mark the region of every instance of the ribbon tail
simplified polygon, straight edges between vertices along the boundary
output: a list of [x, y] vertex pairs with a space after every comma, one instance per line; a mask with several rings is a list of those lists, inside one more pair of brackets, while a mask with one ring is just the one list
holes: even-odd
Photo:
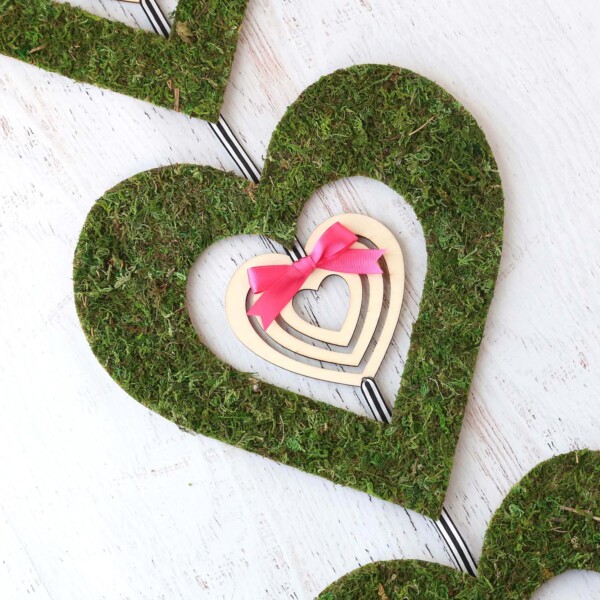
[[306, 279], [308, 275], [304, 275], [291, 266], [288, 271], [276, 282], [263, 293], [261, 295], [247, 312], [247, 315], [252, 316], [260, 317], [263, 329], [266, 331], [271, 324], [299, 290]]

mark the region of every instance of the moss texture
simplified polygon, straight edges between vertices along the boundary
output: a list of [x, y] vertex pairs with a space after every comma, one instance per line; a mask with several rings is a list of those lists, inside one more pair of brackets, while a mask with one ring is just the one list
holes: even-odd
[[76, 80], [97, 85], [166, 107], [178, 109], [191, 115], [213, 121], [217, 121], [247, 0], [180, 0], [175, 17], [175, 26], [169, 41], [155, 34], [133, 29], [125, 25], [94, 16], [78, 8], [48, 0], [0, 0], [0, 52]]
[[[128, 393], [179, 425], [436, 517], [441, 508], [501, 253], [503, 202], [500, 181], [492, 153], [479, 127], [463, 107], [440, 87], [415, 73], [389, 66], [365, 65], [333, 73], [312, 86], [290, 107], [273, 135], [262, 180], [257, 188], [232, 175], [197, 166], [176, 166], [139, 174], [107, 193], [90, 212], [76, 250], [74, 273], [77, 306], [82, 325], [99, 360]], [[285, 243], [293, 239], [296, 218], [306, 200], [323, 184], [358, 174], [380, 180], [399, 192], [414, 208], [425, 232], [429, 268], [391, 425], [384, 426], [354, 414], [263, 384], [259, 395], [253, 392], [253, 379], [221, 362], [198, 340], [185, 306], [186, 274], [199, 254], [218, 239], [243, 233], [266, 235]]]
[[536, 589], [553, 577], [572, 569], [600, 571], [600, 470], [600, 452], [580, 451], [555, 457], [537, 466], [512, 489], [494, 516], [487, 531], [483, 546], [478, 579], [439, 565], [420, 561], [393, 561], [376, 563], [357, 570], [337, 581], [319, 596], [319, 600], [393, 600], [418, 599], [522, 600], [530, 597]]

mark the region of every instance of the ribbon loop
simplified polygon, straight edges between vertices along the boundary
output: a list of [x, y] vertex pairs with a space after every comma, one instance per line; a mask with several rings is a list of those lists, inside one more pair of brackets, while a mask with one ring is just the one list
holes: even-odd
[[256, 294], [262, 294], [246, 314], [261, 318], [263, 329], [267, 330], [283, 309], [292, 299], [312, 272], [318, 268], [336, 272], [360, 274], [381, 274], [382, 270], [377, 263], [386, 250], [350, 249], [359, 240], [355, 234], [337, 221], [322, 234], [309, 255], [289, 265], [279, 265], [252, 267], [248, 269], [248, 277], [251, 289]]

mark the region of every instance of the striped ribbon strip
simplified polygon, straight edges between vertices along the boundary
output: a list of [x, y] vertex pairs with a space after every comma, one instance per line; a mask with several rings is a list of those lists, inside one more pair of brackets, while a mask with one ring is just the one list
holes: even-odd
[[[457, 568], [473, 576], [477, 575], [477, 565], [470, 551], [466, 542], [453, 521], [447, 509], [443, 506], [439, 521], [434, 522], [436, 527], [446, 545]], [[361, 390], [374, 419], [385, 424], [391, 423], [392, 415], [375, 382], [372, 378], [364, 378], [361, 384]]]
[[172, 27], [157, 4], [155, 0], [141, 0], [140, 4], [150, 22], [152, 27], [156, 33], [165, 37], [168, 38]]
[[[254, 183], [259, 183], [261, 173], [231, 130], [223, 115], [219, 115], [217, 123], [208, 123], [214, 134], [230, 156], [243, 176]], [[171, 25], [164, 15], [155, 0], [141, 0], [141, 5], [152, 27], [156, 33], [168, 38], [171, 31]], [[306, 255], [300, 242], [296, 238], [294, 248], [286, 251], [292, 260], [298, 260]]]
[[458, 530], [446, 508], [443, 506], [440, 518], [435, 524], [450, 550], [452, 556], [457, 566], [463, 571], [475, 577], [477, 574], [477, 564], [464, 539]]
[[257, 184], [259, 182], [261, 173], [252, 161], [234, 135], [228, 125], [223, 115], [219, 115], [218, 123], [208, 123], [219, 140], [238, 167], [245, 178]]
[[361, 383], [361, 390], [374, 419], [380, 422], [387, 424], [391, 423], [392, 416], [390, 411], [382, 396], [376, 383], [371, 377], [367, 378], [364, 378]]
[[[456, 565], [459, 569], [476, 577], [477, 565], [464, 539], [458, 530], [445, 506], [439, 520], [435, 524], [442, 538], [445, 542]], [[215, 135], [231, 157], [245, 178], [255, 183], [259, 182], [261, 173], [232, 132], [223, 116], [220, 115], [217, 123], [209, 123]], [[374, 419], [385, 424], [391, 423], [391, 412], [384, 400], [373, 378], [364, 378], [361, 384], [361, 390]], [[141, 0], [140, 4], [156, 33], [165, 37], [169, 37], [171, 30], [171, 25], [162, 12], [155, 0]], [[295, 245], [288, 253], [292, 260], [298, 260], [306, 255], [302, 246], [297, 239]]]

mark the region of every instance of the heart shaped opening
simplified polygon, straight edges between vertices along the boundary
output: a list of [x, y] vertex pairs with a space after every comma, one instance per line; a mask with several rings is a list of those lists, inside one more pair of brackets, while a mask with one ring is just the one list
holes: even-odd
[[292, 303], [293, 308], [298, 315], [307, 322], [314, 326], [339, 332], [344, 324], [348, 315], [350, 292], [348, 284], [338, 275], [330, 275], [323, 280], [317, 290], [301, 290], [294, 297]]
[[575, 598], [600, 598], [600, 573], [584, 570], [576, 570], [572, 569], [553, 577], [547, 581], [535, 591], [529, 600], [561, 600], [565, 598], [565, 591], [569, 590], [568, 597]]
[[[286, 248], [264, 237], [244, 235], [216, 242], [198, 257], [188, 276], [188, 311], [201, 340], [217, 356], [237, 369], [259, 379], [300, 394], [372, 418], [360, 389], [355, 386], [317, 380], [290, 372], [256, 355], [239, 341], [229, 325], [224, 307], [226, 292], [233, 274], [245, 263], [255, 257], [268, 254], [286, 257]], [[417, 317], [427, 263], [427, 257], [422, 229], [411, 207], [394, 191], [382, 183], [362, 177], [354, 177], [337, 181], [320, 188], [306, 203], [297, 221], [297, 237], [302, 247], [318, 225], [335, 215], [352, 212], [367, 214], [387, 227], [401, 246], [405, 264], [406, 277], [400, 317], [389, 346], [377, 373], [377, 384], [386, 401], [393, 405], [399, 387], [409, 345], [412, 326]], [[309, 291], [299, 293], [290, 305], [304, 322], [311, 324], [311, 311], [319, 325], [334, 330], [340, 327], [348, 310], [348, 286], [338, 275], [325, 278], [316, 293]], [[362, 328], [369, 291], [359, 279], [363, 295], [357, 329]], [[317, 342], [313, 344], [328, 349], [350, 352], [357, 341], [353, 335], [347, 349]], [[346, 365], [333, 367], [342, 373], [361, 369]], [[387, 309], [388, 288], [384, 280], [383, 315]], [[302, 338], [295, 330], [288, 328], [289, 334]], [[373, 337], [377, 339], [381, 329], [379, 324]], [[319, 365], [319, 361], [306, 359], [307, 363]], [[367, 356], [373, 351], [369, 345]]]

